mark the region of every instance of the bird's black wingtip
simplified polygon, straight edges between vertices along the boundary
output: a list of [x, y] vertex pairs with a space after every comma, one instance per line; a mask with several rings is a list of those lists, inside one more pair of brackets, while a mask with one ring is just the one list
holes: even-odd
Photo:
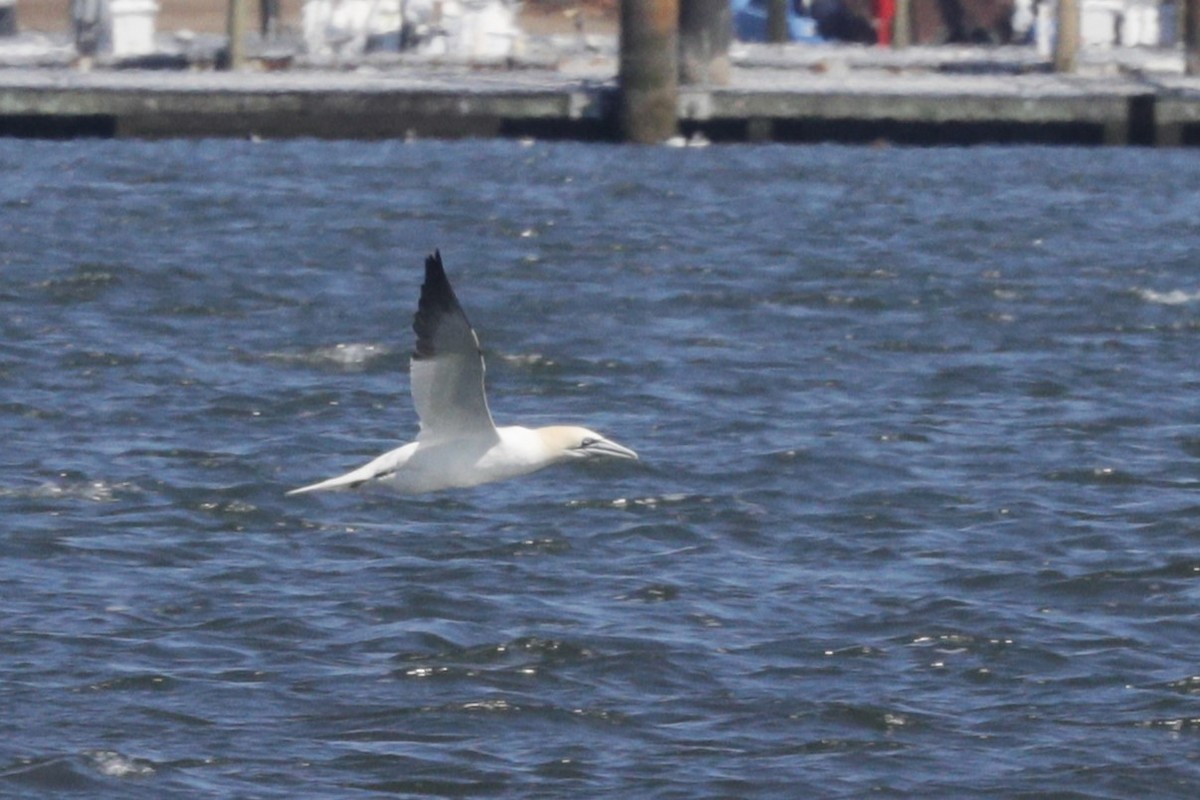
[[444, 269], [440, 253], [440, 249], [435, 249], [433, 253], [426, 257], [425, 266], [427, 274], [432, 273], [444, 273]]
[[448, 305], [456, 302], [445, 271], [439, 249], [435, 249], [433, 253], [426, 258], [425, 265], [425, 279], [422, 288], [422, 302], [432, 301], [442, 305]]
[[436, 354], [433, 341], [441, 316], [447, 314], [459, 314], [465, 318], [454, 292], [445, 273], [439, 249], [435, 249], [434, 253], [426, 257], [425, 270], [425, 280], [421, 288], [417, 312], [414, 318], [413, 328], [418, 337], [413, 357], [419, 359], [432, 357]]

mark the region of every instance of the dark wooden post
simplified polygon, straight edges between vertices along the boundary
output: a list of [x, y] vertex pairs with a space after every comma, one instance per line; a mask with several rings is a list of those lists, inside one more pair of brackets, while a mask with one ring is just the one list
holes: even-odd
[[768, 6], [767, 29], [767, 41], [773, 43], [785, 43], [791, 40], [787, 20], [787, 6], [788, 0], [767, 0]]
[[1187, 74], [1192, 75], [1200, 74], [1200, 0], [1183, 0], [1183, 35], [1185, 58], [1185, 69]]
[[618, 119], [621, 135], [625, 140], [637, 143], [660, 143], [674, 136], [677, 130], [678, 92], [678, 44], [679, 0], [621, 0], [620, 23], [619, 81], [620, 85]]
[[12, 37], [16, 35], [18, 30], [16, 4], [15, 0], [8, 1], [0, 0], [0, 37]]
[[728, 85], [730, 78], [730, 66], [729, 49], [732, 38], [732, 10], [729, 0], [680, 0], [679, 51], [679, 82], [686, 85], [703, 84]]
[[1080, 41], [1080, 0], [1057, 0], [1056, 29], [1056, 40], [1054, 52], [1054, 69], [1058, 72], [1070, 73], [1075, 72]]
[[228, 0], [227, 15], [228, 53], [226, 68], [232, 70], [238, 70], [244, 66], [245, 56], [246, 10], [246, 0]]

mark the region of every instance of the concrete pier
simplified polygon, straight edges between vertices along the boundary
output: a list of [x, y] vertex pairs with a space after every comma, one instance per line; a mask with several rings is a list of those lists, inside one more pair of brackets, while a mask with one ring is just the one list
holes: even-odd
[[[899, 55], [868, 48], [797, 48], [737, 49], [729, 85], [681, 87], [678, 100], [678, 121], [683, 134], [702, 132], [712, 141], [879, 142], [926, 144], [1021, 143], [1188, 146], [1200, 145], [1200, 79], [1183, 74], [1183, 53], [1166, 54], [1154, 69], [1083, 63], [1077, 75], [1059, 75], [1025, 51], [916, 48]], [[13, 67], [0, 69], [0, 135], [43, 137], [298, 137], [353, 138], [503, 136], [614, 141], [620, 137], [615, 57], [517, 68], [398, 62], [350, 71], [303, 69], [278, 72], [99, 70], [85, 72], [66, 67]]]

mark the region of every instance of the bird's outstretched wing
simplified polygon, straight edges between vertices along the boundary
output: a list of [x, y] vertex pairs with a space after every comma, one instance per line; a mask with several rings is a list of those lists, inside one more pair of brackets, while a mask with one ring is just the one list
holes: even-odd
[[425, 277], [413, 326], [418, 339], [410, 363], [411, 394], [421, 423], [418, 441], [430, 443], [467, 436], [497, 435], [487, 403], [484, 385], [485, 367], [478, 340], [446, 276], [439, 251], [435, 251], [425, 262]]

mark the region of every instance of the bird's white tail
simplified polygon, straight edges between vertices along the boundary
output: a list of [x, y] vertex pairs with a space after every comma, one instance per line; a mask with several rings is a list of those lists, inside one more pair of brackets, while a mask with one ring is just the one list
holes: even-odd
[[288, 496], [311, 492], [355, 488], [359, 485], [393, 472], [407, 460], [416, 447], [416, 442], [381, 455], [367, 464], [342, 475], [309, 485], [288, 491]]
[[367, 468], [373, 465], [368, 465], [346, 474], [288, 491], [287, 496], [295, 495], [317, 491], [325, 491], [352, 488], [374, 477], [377, 473]]

